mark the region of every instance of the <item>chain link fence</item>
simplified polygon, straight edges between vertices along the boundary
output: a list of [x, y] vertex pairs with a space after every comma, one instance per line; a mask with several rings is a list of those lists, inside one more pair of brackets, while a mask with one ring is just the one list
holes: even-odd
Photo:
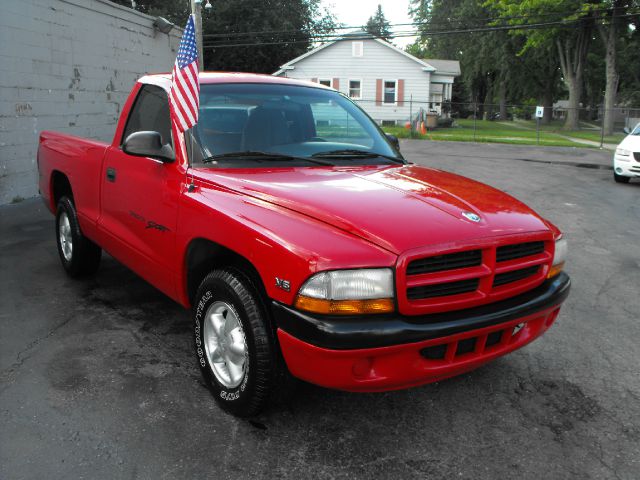
[[619, 143], [625, 135], [625, 129], [633, 129], [640, 121], [640, 107], [618, 107], [612, 110], [614, 125], [613, 132], [605, 132], [603, 107], [585, 107], [577, 109], [577, 128], [566, 128], [566, 121], [573, 111], [563, 102], [558, 102], [552, 107], [545, 108], [540, 118], [536, 116], [537, 105], [528, 105], [444, 102], [415, 100], [411, 97], [402, 101], [386, 102], [382, 99], [353, 99], [378, 123], [389, 132], [404, 138], [426, 138], [430, 139], [532, 144], [563, 146], [585, 146], [611, 148]]

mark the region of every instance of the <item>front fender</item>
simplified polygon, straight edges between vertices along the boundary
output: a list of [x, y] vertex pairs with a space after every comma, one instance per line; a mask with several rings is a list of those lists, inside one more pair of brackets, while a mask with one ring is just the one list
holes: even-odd
[[[185, 191], [180, 206], [176, 241], [178, 249], [176, 271], [181, 272], [177, 291], [182, 292], [181, 303], [188, 306], [186, 259], [188, 246], [193, 239], [200, 238], [207, 239], [225, 247], [243, 257], [255, 267], [261, 278], [268, 296], [272, 299], [288, 305], [293, 303], [295, 295], [304, 281], [312, 274], [324, 270], [343, 268], [391, 267], [396, 264], [396, 255], [355, 236], [322, 222], [277, 205], [213, 186], [201, 186], [192, 192]], [[291, 287], [288, 291], [276, 286], [275, 277], [288, 281]]]

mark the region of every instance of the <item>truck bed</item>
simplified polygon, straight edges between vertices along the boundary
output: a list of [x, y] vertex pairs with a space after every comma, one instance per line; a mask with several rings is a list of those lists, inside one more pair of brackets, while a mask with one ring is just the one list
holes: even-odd
[[38, 149], [39, 187], [41, 193], [46, 204], [51, 211], [55, 213], [57, 200], [51, 197], [52, 188], [49, 182], [55, 181], [56, 177], [55, 172], [59, 172], [65, 175], [73, 186], [73, 194], [81, 227], [88, 237], [92, 238], [100, 211], [100, 192], [102, 163], [108, 144], [97, 140], [83, 138], [63, 133], [50, 131], [43, 131], [40, 136]]

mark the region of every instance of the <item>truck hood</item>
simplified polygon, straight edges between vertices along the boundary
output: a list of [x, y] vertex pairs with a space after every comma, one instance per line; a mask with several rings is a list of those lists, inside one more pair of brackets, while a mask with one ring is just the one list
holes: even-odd
[[[365, 239], [396, 254], [427, 245], [459, 243], [477, 238], [549, 230], [543, 219], [521, 202], [496, 189], [461, 176], [416, 165], [398, 166], [324, 167], [302, 167], [292, 168], [215, 170], [203, 169], [197, 172], [202, 179], [300, 213]], [[480, 217], [478, 223], [471, 220], [474, 214]]]

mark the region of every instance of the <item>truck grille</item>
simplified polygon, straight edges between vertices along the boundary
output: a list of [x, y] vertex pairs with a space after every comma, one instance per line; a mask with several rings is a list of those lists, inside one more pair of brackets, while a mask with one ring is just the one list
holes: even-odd
[[446, 252], [435, 250], [401, 255], [397, 268], [396, 283], [399, 309], [403, 314], [417, 315], [462, 309], [502, 300], [536, 287], [545, 279], [553, 257], [553, 240], [550, 232], [532, 235], [520, 235], [486, 240], [470, 245], [468, 249], [457, 247], [455, 251]]
[[411, 300], [447, 296], [476, 291], [479, 283], [479, 279], [470, 279], [461, 281], [414, 287], [407, 289], [407, 297]]
[[506, 245], [497, 248], [496, 257], [497, 262], [501, 262], [538, 254], [544, 252], [544, 242], [540, 241], [538, 242], [530, 242], [512, 245]]
[[499, 286], [518, 281], [529, 277], [536, 274], [540, 268], [537, 264], [536, 266], [526, 268], [507, 272], [494, 275], [493, 287]]
[[634, 159], [638, 162], [640, 162], [640, 152], [634, 152], [633, 155], [634, 155]]
[[482, 259], [481, 250], [466, 251], [418, 259], [409, 263], [407, 270], [407, 275], [413, 275], [443, 271], [480, 265]]

